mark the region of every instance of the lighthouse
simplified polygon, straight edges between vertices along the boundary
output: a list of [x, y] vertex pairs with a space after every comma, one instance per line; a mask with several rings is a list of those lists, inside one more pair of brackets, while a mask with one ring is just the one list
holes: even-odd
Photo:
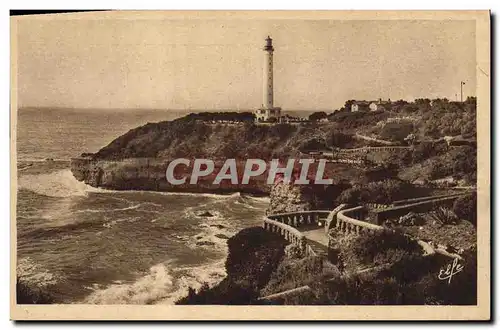
[[273, 109], [273, 55], [274, 49], [272, 43], [272, 39], [268, 36], [266, 40], [265, 39], [266, 43], [264, 47], [264, 54], [263, 77], [263, 109]]
[[256, 111], [255, 113], [257, 121], [269, 121], [273, 118], [279, 120], [281, 113], [281, 108], [274, 107], [273, 98], [273, 56], [274, 48], [272, 43], [272, 39], [268, 36], [265, 40], [264, 50], [263, 73], [263, 102], [261, 108]]

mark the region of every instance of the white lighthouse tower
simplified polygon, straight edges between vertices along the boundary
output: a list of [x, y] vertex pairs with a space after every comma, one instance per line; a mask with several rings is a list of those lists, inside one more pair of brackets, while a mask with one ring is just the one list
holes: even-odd
[[263, 103], [261, 108], [257, 110], [255, 114], [257, 121], [270, 121], [272, 117], [278, 120], [281, 116], [281, 108], [277, 107], [274, 107], [273, 100], [273, 55], [274, 49], [272, 44], [272, 40], [269, 36], [265, 39], [266, 43], [263, 49], [264, 51], [263, 79]]

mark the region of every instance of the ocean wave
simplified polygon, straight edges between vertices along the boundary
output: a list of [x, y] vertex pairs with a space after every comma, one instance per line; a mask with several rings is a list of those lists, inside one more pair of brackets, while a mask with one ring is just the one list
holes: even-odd
[[225, 275], [223, 259], [215, 263], [202, 265], [193, 267], [187, 267], [172, 269], [171, 263], [162, 263], [155, 265], [150, 268], [148, 273], [131, 283], [114, 283], [102, 289], [96, 289], [80, 303], [91, 304], [137, 304], [141, 305], [150, 304], [174, 304], [175, 301], [187, 294], [189, 286], [198, 290], [204, 283], [213, 285], [223, 279]]
[[157, 191], [151, 190], [116, 190], [101, 188], [93, 188], [98, 190], [91, 192], [102, 193], [110, 193], [108, 194], [117, 193], [124, 194], [129, 193], [133, 193], [138, 194], [143, 193], [156, 194], [168, 196], [180, 196], [209, 197], [215, 199], [219, 199], [224, 200], [240, 196], [239, 192], [228, 195], [222, 194], [206, 193], [176, 192]]
[[104, 219], [98, 219], [100, 220], [87, 221], [83, 221], [68, 223], [62, 223], [59, 225], [57, 225], [35, 228], [26, 232], [18, 234], [18, 239], [22, 238], [25, 239], [40, 239], [53, 238], [54, 236], [58, 237], [61, 235], [67, 234], [69, 232], [73, 232], [85, 230], [96, 229], [103, 227], [108, 227], [105, 225], [109, 222]]
[[38, 158], [22, 157], [18, 157], [17, 159], [18, 163], [21, 162], [41, 163], [46, 162], [69, 162], [72, 160], [68, 158]]
[[221, 259], [215, 262], [198, 266], [190, 267], [177, 268], [175, 273], [183, 273], [176, 282], [176, 289], [168, 294], [168, 297], [155, 301], [155, 304], [173, 304], [181, 298], [187, 295], [189, 288], [197, 290], [205, 283], [210, 287], [212, 287], [222, 281], [227, 274], [225, 270], [225, 259]]
[[146, 203], [138, 203], [138, 204], [122, 208], [108, 209], [83, 209], [75, 211], [73, 212], [76, 213], [100, 213], [115, 212], [131, 210], [136, 210], [138, 209]]
[[18, 180], [18, 188], [28, 190], [36, 193], [40, 195], [44, 195], [50, 197], [62, 197], [85, 196], [90, 192], [99, 192], [100, 188], [95, 188], [77, 180], [69, 169], [65, 169], [45, 174], [29, 174], [20, 176]]
[[43, 288], [57, 284], [62, 278], [61, 276], [50, 272], [49, 271], [33, 261], [30, 257], [26, 257], [19, 260], [18, 261], [16, 269], [17, 276], [21, 282]]
[[196, 234], [191, 236], [187, 242], [187, 245], [192, 249], [196, 249], [203, 248], [217, 251], [227, 253], [227, 240], [236, 233], [236, 229], [232, 227], [231, 223], [223, 218], [219, 218], [218, 220], [214, 220], [207, 223], [200, 223], [196, 226], [202, 230]]
[[[238, 192], [229, 195], [209, 193], [172, 192], [132, 190], [116, 190], [93, 187], [77, 180], [73, 175], [70, 169], [64, 169], [48, 173], [40, 174], [29, 174], [21, 175], [18, 180], [18, 188], [32, 191], [38, 194], [53, 197], [61, 197], [86, 196], [90, 193], [95, 193], [112, 194], [117, 193], [121, 194], [126, 193], [149, 193], [170, 196], [185, 196], [208, 197], [214, 201], [204, 204], [196, 206], [201, 207], [215, 203], [219, 200], [237, 199], [261, 202], [268, 202], [268, 197], [256, 197], [244, 195]], [[29, 164], [17, 170], [22, 171], [33, 166]], [[145, 202], [157, 206], [161, 205], [150, 202]], [[46, 160], [36, 160], [40, 162], [46, 162]]]

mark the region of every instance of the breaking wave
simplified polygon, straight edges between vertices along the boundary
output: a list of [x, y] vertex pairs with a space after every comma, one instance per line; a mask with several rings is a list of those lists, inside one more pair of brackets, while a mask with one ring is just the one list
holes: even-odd
[[50, 272], [36, 263], [29, 257], [26, 257], [19, 260], [18, 261], [16, 269], [17, 276], [21, 282], [28, 284], [36, 286], [41, 288], [51, 286], [57, 284], [61, 279], [61, 277]]
[[37, 194], [52, 197], [61, 197], [86, 196], [90, 192], [97, 192], [101, 191], [99, 188], [95, 188], [77, 180], [69, 169], [65, 169], [45, 174], [29, 174], [20, 176], [18, 180], [18, 188], [28, 190], [37, 193]]
[[92, 304], [173, 304], [180, 298], [187, 294], [189, 287], [199, 289], [205, 282], [210, 286], [214, 285], [224, 278], [226, 274], [224, 270], [223, 260], [214, 263], [193, 267], [184, 267], [172, 269], [170, 263], [162, 263], [155, 265], [150, 268], [148, 273], [131, 283], [114, 283], [103, 289], [97, 289], [79, 303]]

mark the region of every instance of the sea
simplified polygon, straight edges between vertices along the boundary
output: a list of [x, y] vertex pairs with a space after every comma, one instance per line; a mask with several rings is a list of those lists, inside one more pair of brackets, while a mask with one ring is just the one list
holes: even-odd
[[187, 293], [189, 287], [198, 288], [205, 283], [212, 287], [226, 276], [224, 265], [227, 253], [227, 239], [245, 227], [261, 225], [269, 199], [261, 197], [244, 196], [239, 194], [225, 195], [135, 191], [113, 191], [92, 187], [75, 179], [70, 170], [70, 159], [84, 152], [95, 152], [132, 128], [148, 123], [174, 119], [190, 112], [169, 110], [117, 110], [27, 108], [18, 110], [17, 123], [17, 172], [18, 182], [16, 215], [17, 243], [17, 274], [20, 280], [52, 295], [57, 303], [78, 304], [172, 304]]

